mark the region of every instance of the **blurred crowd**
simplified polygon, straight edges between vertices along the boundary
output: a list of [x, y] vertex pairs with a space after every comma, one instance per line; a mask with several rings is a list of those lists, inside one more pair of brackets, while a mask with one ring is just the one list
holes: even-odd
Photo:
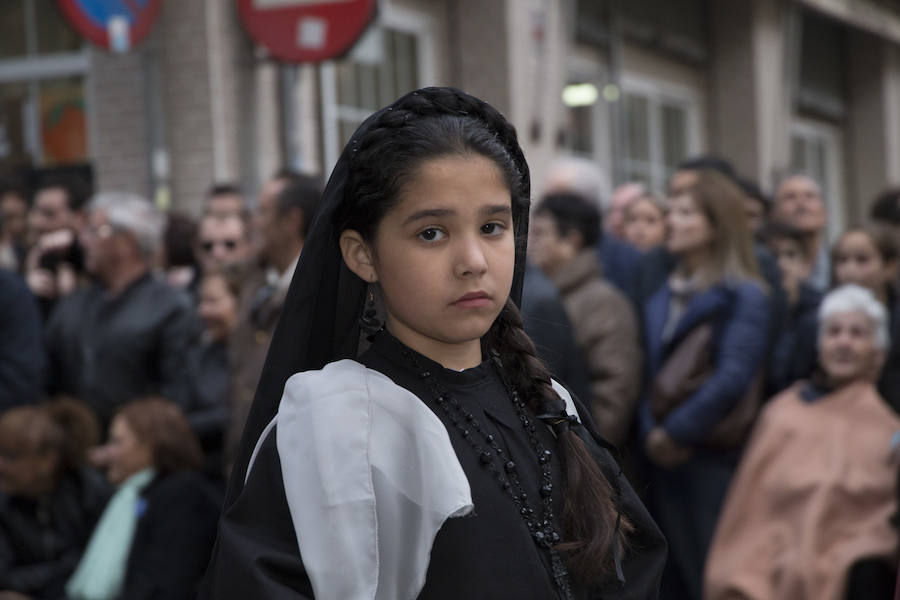
[[0, 237], [0, 552], [0, 598], [96, 599], [193, 598], [212, 548], [224, 487], [280, 311], [321, 193], [319, 181], [283, 169], [264, 183], [252, 211], [237, 186], [219, 184], [209, 188], [199, 220], [179, 213], [164, 215], [142, 197], [121, 193], [88, 194], [77, 179], [49, 178], [30, 191], [8, 178], [0, 183], [2, 226]]
[[[820, 184], [804, 175], [787, 176], [768, 194], [720, 157], [700, 157], [681, 164], [662, 191], [631, 182], [602, 197], [603, 173], [587, 160], [565, 159], [553, 164], [533, 205], [523, 311], [527, 329], [555, 376], [592, 409], [597, 429], [619, 449], [620, 462], [663, 530], [671, 547], [662, 598], [888, 598], [896, 580], [898, 535], [894, 526], [900, 433], [900, 189], [888, 190], [871, 202], [869, 222], [842, 232], [831, 245], [826, 234], [828, 218]], [[265, 182], [251, 203], [234, 184], [210, 187], [199, 218], [177, 213], [163, 215], [142, 197], [120, 193], [89, 194], [75, 179], [52, 178], [29, 190], [7, 177], [0, 183], [0, 599], [192, 598], [212, 546], [222, 493], [278, 317], [321, 192], [319, 181], [282, 169]]]

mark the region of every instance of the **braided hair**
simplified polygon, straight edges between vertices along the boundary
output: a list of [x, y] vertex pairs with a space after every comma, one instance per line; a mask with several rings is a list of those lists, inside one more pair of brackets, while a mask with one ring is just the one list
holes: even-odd
[[[477, 154], [491, 160], [500, 170], [510, 191], [516, 233], [517, 269], [524, 269], [525, 227], [530, 199], [528, 167], [519, 148], [515, 130], [498, 111], [483, 101], [451, 88], [427, 88], [408, 95], [381, 113], [361, 137], [350, 142], [354, 152], [344, 191], [344, 199], [334, 217], [334, 232], [355, 229], [366, 241], [373, 241], [377, 227], [383, 216], [398, 202], [404, 186], [423, 163], [436, 158]], [[549, 371], [538, 357], [534, 345], [524, 330], [521, 316], [514, 302], [510, 298], [482, 341], [485, 347], [497, 353], [507, 378], [536, 415], [555, 415], [560, 423], [554, 427], [560, 456], [565, 468], [566, 500], [563, 514], [566, 539], [557, 549], [566, 552], [570, 569], [577, 578], [586, 582], [600, 581], [613, 571], [614, 552], [619, 552], [629, 525], [620, 521], [612, 487], [580, 437], [567, 426], [564, 401], [552, 387]]]

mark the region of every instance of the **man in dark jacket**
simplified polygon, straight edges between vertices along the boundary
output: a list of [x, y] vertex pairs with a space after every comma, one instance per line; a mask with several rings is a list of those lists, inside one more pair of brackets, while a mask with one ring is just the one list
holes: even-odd
[[190, 392], [186, 355], [200, 330], [188, 296], [154, 278], [149, 269], [161, 238], [164, 219], [149, 202], [137, 196], [119, 193], [97, 195], [90, 207], [88, 223], [81, 234], [87, 271], [95, 277], [95, 283], [62, 300], [48, 322], [47, 341], [50, 360], [48, 389], [77, 397], [95, 409], [104, 431], [118, 406], [134, 398], [160, 394], [183, 406], [188, 403]]
[[306, 234], [321, 196], [321, 188], [315, 180], [283, 169], [265, 183], [261, 191], [254, 221], [254, 236], [256, 256], [262, 269], [249, 275], [239, 300], [238, 321], [229, 341], [229, 361], [231, 372], [229, 387], [229, 422], [226, 434], [225, 463], [228, 472], [241, 437], [266, 356], [272, 334], [276, 325], [301, 252]]
[[35, 300], [20, 277], [14, 273], [0, 268], [0, 413], [15, 405], [39, 401], [42, 389], [42, 379], [46, 361], [43, 347], [41, 343], [41, 317]]

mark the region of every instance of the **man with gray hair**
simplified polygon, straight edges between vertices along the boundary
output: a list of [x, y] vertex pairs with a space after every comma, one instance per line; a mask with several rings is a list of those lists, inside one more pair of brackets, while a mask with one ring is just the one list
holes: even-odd
[[166, 218], [149, 202], [135, 194], [105, 193], [96, 196], [88, 208], [87, 223], [80, 233], [80, 242], [85, 252], [85, 268], [94, 280], [91, 284], [62, 300], [51, 316], [47, 329], [49, 363], [49, 392], [73, 395], [94, 409], [105, 428], [118, 406], [135, 398], [158, 395], [184, 406], [189, 402], [189, 392], [186, 354], [200, 330], [189, 297], [152, 276], [151, 266], [161, 241]]
[[828, 215], [820, 185], [810, 177], [800, 174], [795, 174], [787, 177], [781, 181], [776, 190], [772, 216], [773, 220], [786, 223], [802, 233], [804, 240], [805, 263], [808, 271], [807, 281], [813, 288], [824, 292], [828, 286], [831, 271], [826, 233]]
[[[569, 193], [578, 195], [592, 203], [601, 210], [602, 219], [607, 219], [609, 206], [603, 201], [606, 185], [606, 176], [597, 164], [582, 158], [568, 157], [556, 160], [550, 167], [542, 190], [544, 195]], [[596, 247], [597, 254], [604, 278], [612, 283], [627, 296], [631, 297], [634, 291], [635, 275], [642, 255], [638, 251], [608, 231], [603, 231]], [[605, 220], [601, 225], [602, 230]]]

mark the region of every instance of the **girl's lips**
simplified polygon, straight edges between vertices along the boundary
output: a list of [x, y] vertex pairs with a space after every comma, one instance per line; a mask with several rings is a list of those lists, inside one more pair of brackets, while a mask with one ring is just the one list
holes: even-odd
[[487, 293], [483, 292], [475, 292], [466, 294], [452, 303], [455, 306], [462, 308], [480, 308], [490, 305], [491, 299]]

